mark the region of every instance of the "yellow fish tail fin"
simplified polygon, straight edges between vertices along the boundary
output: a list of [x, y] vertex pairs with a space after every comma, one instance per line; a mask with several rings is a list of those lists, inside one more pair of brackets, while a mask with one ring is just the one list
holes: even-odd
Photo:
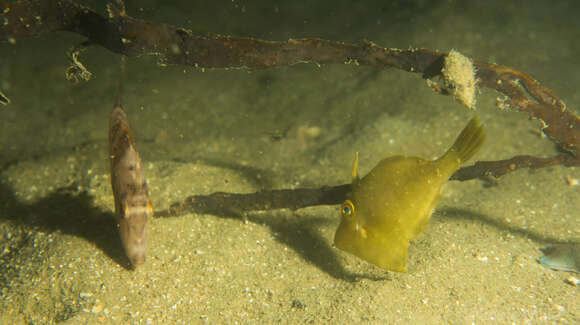
[[458, 165], [460, 166], [472, 157], [481, 147], [485, 139], [485, 135], [483, 127], [480, 123], [479, 118], [476, 116], [470, 120], [470, 121], [462, 131], [450, 149], [444, 156], [449, 156], [458, 160]]

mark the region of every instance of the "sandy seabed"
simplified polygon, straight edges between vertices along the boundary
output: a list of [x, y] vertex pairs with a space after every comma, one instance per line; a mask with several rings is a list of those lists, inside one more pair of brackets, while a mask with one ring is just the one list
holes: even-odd
[[[96, 79], [76, 86], [63, 79], [67, 64], [65, 51], [83, 38], [67, 33], [57, 33], [0, 45], [0, 87], [13, 102], [0, 109], [0, 323], [187, 324], [356, 323], [397, 324], [580, 323], [580, 290], [565, 281], [576, 274], [549, 270], [538, 264], [539, 248], [553, 242], [580, 241], [580, 187], [570, 180], [580, 179], [579, 168], [552, 167], [532, 172], [523, 169], [495, 180], [449, 182], [426, 230], [411, 242], [407, 274], [387, 272], [331, 247], [340, 214], [338, 206], [256, 212], [241, 219], [236, 213], [219, 215], [188, 214], [150, 220], [148, 261], [136, 271], [129, 270], [115, 227], [107, 157], [107, 123], [117, 92], [119, 57], [95, 46], [81, 57]], [[136, 135], [155, 210], [161, 211], [189, 196], [216, 192], [249, 193], [260, 190], [335, 185], [349, 182], [353, 154], [358, 150], [362, 175], [387, 155], [406, 154], [434, 158], [442, 154], [474, 113], [449, 97], [436, 95], [417, 74], [349, 65], [302, 65], [257, 71], [202, 71], [180, 66], [160, 67], [152, 57], [129, 58], [124, 105]], [[578, 115], [580, 75], [580, 22], [573, 14], [580, 9], [575, 2], [515, 1], [456, 2], [406, 1], [370, 1], [353, 5], [351, 1], [292, 3], [283, 1], [253, 2], [223, 0], [210, 4], [202, 2], [127, 3], [129, 15], [206, 32], [271, 40], [312, 37], [355, 43], [367, 39], [386, 47], [421, 47], [448, 51], [454, 48], [475, 60], [502, 64], [526, 72], [559, 95]], [[487, 141], [474, 160], [499, 160], [522, 154], [549, 156], [558, 152], [552, 142], [539, 136], [540, 123], [518, 112], [499, 111], [495, 106], [497, 94], [485, 89], [478, 96], [477, 112], [486, 127]], [[104, 12], [102, 1], [85, 1], [87, 5]]]

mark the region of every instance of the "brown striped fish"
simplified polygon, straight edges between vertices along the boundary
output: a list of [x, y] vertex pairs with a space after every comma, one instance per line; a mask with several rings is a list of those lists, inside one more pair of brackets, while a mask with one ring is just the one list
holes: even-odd
[[141, 159], [136, 149], [134, 137], [129, 125], [127, 116], [120, 103], [120, 95], [110, 116], [109, 135], [109, 146], [111, 181], [120, 236], [125, 253], [135, 268], [145, 262], [147, 246], [147, 230], [146, 225], [147, 221], [153, 214], [153, 207], [149, 198], [146, 179], [143, 174]]
[[0, 104], [5, 105], [6, 105], [10, 104], [10, 100], [0, 89]]

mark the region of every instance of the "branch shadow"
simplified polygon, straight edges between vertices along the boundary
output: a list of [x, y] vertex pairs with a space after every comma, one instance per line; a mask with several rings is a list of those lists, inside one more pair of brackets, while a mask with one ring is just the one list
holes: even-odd
[[[293, 218], [277, 217], [267, 213], [250, 213], [248, 206], [240, 206], [241, 202], [247, 203], [245, 199], [256, 197], [256, 193], [246, 194], [232, 194], [228, 196], [220, 196], [216, 202], [215, 194], [195, 196], [194, 200], [175, 204], [186, 207], [176, 214], [171, 211], [162, 211], [157, 214], [158, 217], [174, 217], [189, 212], [196, 214], [210, 214], [218, 217], [245, 220], [258, 224], [268, 226], [279, 242], [294, 250], [303, 260], [317, 266], [321, 270], [334, 278], [356, 283], [358, 278], [366, 278], [372, 280], [389, 280], [393, 277], [391, 273], [386, 272], [384, 277], [371, 274], [352, 273], [344, 268], [337, 253], [337, 249], [328, 244], [328, 240], [316, 229], [322, 225], [329, 225], [330, 219], [321, 217], [297, 217]], [[471, 222], [481, 222], [515, 235], [529, 238], [537, 242], [549, 244], [566, 244], [566, 242], [533, 230], [523, 228], [467, 209], [449, 208], [441, 208], [437, 214], [444, 219], [467, 220]], [[276, 198], [283, 201], [291, 201], [296, 199], [296, 193], [302, 193], [303, 189], [286, 190], [282, 195], [288, 199]], [[277, 206], [273, 203], [268, 204], [263, 203], [259, 206]], [[263, 200], [268, 199], [265, 195]]]
[[2, 200], [0, 207], [0, 219], [8, 220], [16, 224], [33, 229], [48, 232], [60, 232], [84, 239], [92, 243], [125, 269], [132, 269], [130, 262], [123, 252], [114, 214], [108, 211], [104, 211], [94, 206], [92, 197], [85, 191], [78, 191], [74, 185], [57, 189], [46, 196], [32, 203], [22, 202], [16, 196], [12, 188], [0, 178], [0, 196]]
[[[174, 214], [168, 211], [157, 212], [157, 217], [176, 217], [187, 212], [198, 214], [209, 214], [221, 218], [243, 220], [269, 227], [277, 241], [292, 249], [305, 261], [316, 266], [321, 270], [336, 279], [352, 282], [356, 282], [360, 279], [364, 278], [375, 281], [390, 280], [390, 277], [386, 271], [384, 277], [366, 273], [351, 273], [343, 267], [337, 254], [337, 249], [328, 244], [327, 239], [316, 229], [322, 225], [330, 224], [329, 218], [315, 217], [277, 217], [267, 213], [257, 213], [241, 212], [236, 204], [228, 205], [227, 201], [218, 205], [214, 204], [211, 194], [206, 196], [196, 196], [196, 204], [188, 207], [187, 211], [180, 211], [179, 215]], [[203, 201], [205, 197], [211, 203], [206, 205]]]
[[466, 209], [452, 208], [444, 208], [438, 210], [439, 216], [443, 219], [449, 219], [464, 220], [476, 222], [481, 222], [501, 230], [506, 231], [512, 234], [528, 238], [534, 241], [544, 244], [564, 244], [569, 242], [563, 241], [557, 238], [545, 235], [540, 232], [528, 229], [521, 228], [516, 225], [492, 218], [486, 215], [474, 212], [474, 211]]
[[571, 240], [564, 240], [532, 230], [519, 227], [516, 225], [465, 209], [449, 208], [439, 210], [440, 216], [445, 219], [466, 220], [470, 222], [480, 222], [495, 228], [509, 233], [519, 237], [529, 238], [535, 242], [549, 246], [538, 249], [544, 255], [539, 257], [535, 260], [546, 267], [558, 270], [564, 270], [560, 267], [555, 267], [549, 265], [551, 264], [541, 261], [550, 259], [550, 254], [557, 255], [563, 251], [567, 254], [574, 256], [576, 250], [579, 250], [579, 244]]
[[331, 222], [328, 218], [318, 217], [303, 217], [295, 216], [288, 218], [272, 218], [272, 216], [267, 214], [261, 214], [248, 217], [249, 221], [268, 226], [274, 235], [277, 241], [292, 249], [305, 261], [314, 265], [327, 274], [336, 279], [343, 280], [349, 282], [357, 282], [360, 278], [364, 278], [376, 281], [388, 279], [387, 276], [383, 277], [379, 277], [375, 275], [363, 273], [354, 273], [347, 271], [341, 263], [337, 253], [337, 249], [328, 244], [328, 240], [317, 230], [321, 225], [327, 225]]

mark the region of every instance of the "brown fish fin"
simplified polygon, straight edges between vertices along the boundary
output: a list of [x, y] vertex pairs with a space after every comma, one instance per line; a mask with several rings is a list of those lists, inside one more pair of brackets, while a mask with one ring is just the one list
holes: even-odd
[[119, 80], [118, 93], [116, 98], [115, 107], [122, 107], [122, 105], [121, 100], [124, 89], [124, 80], [126, 68], [126, 56], [122, 54], [121, 59], [121, 63]]

